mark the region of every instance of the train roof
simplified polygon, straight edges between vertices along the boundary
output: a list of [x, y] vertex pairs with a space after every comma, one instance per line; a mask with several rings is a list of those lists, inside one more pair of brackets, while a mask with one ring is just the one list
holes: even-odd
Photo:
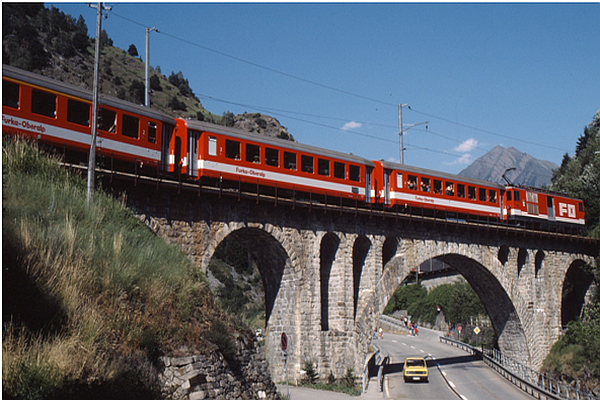
[[367, 159], [356, 155], [329, 150], [292, 141], [275, 137], [254, 133], [201, 121], [193, 120], [185, 120], [189, 129], [212, 132], [216, 134], [223, 134], [243, 140], [247, 140], [260, 143], [296, 151], [309, 153], [346, 161], [363, 165], [374, 167], [373, 161]]
[[423, 175], [445, 179], [454, 181], [458, 181], [483, 186], [491, 187], [503, 190], [505, 186], [497, 183], [469, 177], [465, 176], [447, 173], [413, 166], [385, 161], [380, 161], [384, 168], [388, 169], [405, 171], [409, 173], [414, 173], [418, 175]]
[[[11, 66], [4, 64], [2, 66], [2, 75], [14, 79], [55, 91], [67, 94], [67, 95], [83, 99], [92, 102], [92, 91], [87, 89], [63, 82]], [[125, 111], [153, 118], [173, 124], [175, 123], [174, 117], [168, 115], [144, 106], [135, 104], [115, 97], [99, 94], [99, 101], [100, 105], [105, 105], [121, 109]]]

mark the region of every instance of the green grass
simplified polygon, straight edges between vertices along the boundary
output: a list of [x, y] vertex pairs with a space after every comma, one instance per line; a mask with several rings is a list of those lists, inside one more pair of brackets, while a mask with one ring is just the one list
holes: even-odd
[[80, 397], [86, 393], [102, 393], [105, 398], [159, 398], [160, 394], [157, 384], [157, 357], [164, 354], [175, 355], [206, 353], [219, 349], [231, 353], [232, 324], [222, 310], [216, 306], [203, 274], [193, 267], [185, 255], [157, 237], [120, 203], [98, 191], [92, 206], [86, 203], [86, 183], [25, 142], [3, 137], [3, 338], [2, 366], [3, 394], [9, 397], [27, 399]]

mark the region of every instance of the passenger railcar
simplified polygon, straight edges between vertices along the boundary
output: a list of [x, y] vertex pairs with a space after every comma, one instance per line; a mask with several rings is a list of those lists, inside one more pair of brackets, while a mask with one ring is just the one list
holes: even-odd
[[183, 159], [183, 171], [192, 178], [206, 177], [246, 183], [265, 185], [281, 189], [351, 199], [362, 202], [370, 202], [370, 176], [375, 164], [371, 161], [357, 156], [322, 149], [290, 141], [247, 132], [198, 121], [179, 120], [177, 133], [186, 144], [187, 155]]
[[491, 182], [414, 167], [383, 161], [377, 161], [373, 181], [373, 196], [378, 203], [382, 203], [390, 207], [397, 206], [408, 208], [421, 208], [453, 214], [457, 217], [461, 214], [501, 220], [503, 219], [502, 197], [503, 186]]
[[[91, 143], [91, 115], [92, 95], [90, 91], [9, 66], [3, 64], [3, 133], [29, 137], [48, 144], [88, 154]], [[97, 150], [99, 155], [130, 163], [136, 163], [141, 166], [146, 165], [173, 171], [175, 166], [168, 163], [174, 153], [174, 137], [175, 119], [147, 108], [103, 95], [99, 102], [97, 141]]]

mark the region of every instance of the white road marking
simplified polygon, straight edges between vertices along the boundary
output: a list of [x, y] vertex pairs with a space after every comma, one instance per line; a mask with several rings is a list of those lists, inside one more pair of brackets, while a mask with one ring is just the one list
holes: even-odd
[[451, 381], [448, 381], [448, 383], [452, 388], [456, 388], [455, 384]]

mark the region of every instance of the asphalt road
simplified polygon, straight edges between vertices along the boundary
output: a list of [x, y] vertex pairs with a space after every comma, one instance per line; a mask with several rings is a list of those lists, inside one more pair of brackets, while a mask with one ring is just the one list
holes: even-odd
[[[419, 336], [414, 337], [406, 335], [384, 334], [384, 339], [374, 342], [389, 353], [391, 359], [384, 383], [384, 398], [397, 399], [406, 399], [431, 400], [461, 398], [465, 400], [531, 400], [532, 397], [511, 384], [483, 363], [463, 351], [451, 346], [439, 342], [440, 332], [419, 328]], [[402, 376], [402, 368], [404, 359], [408, 357], [427, 357], [429, 370], [429, 383], [405, 383]]]
[[[392, 399], [435, 400], [457, 399], [468, 400], [532, 400], [532, 397], [511, 384], [483, 363], [463, 351], [439, 341], [440, 332], [419, 328], [419, 336], [415, 337], [403, 335], [384, 333], [384, 338], [373, 342], [389, 353], [391, 361], [386, 370], [383, 394], [378, 391], [376, 377], [371, 378], [368, 391], [359, 398], [365, 400]], [[408, 357], [426, 357], [429, 369], [429, 383], [405, 383], [402, 374], [403, 361]], [[291, 400], [350, 400], [358, 398], [343, 394], [291, 386], [289, 390]], [[278, 385], [279, 392], [285, 395], [288, 388], [284, 385]]]

